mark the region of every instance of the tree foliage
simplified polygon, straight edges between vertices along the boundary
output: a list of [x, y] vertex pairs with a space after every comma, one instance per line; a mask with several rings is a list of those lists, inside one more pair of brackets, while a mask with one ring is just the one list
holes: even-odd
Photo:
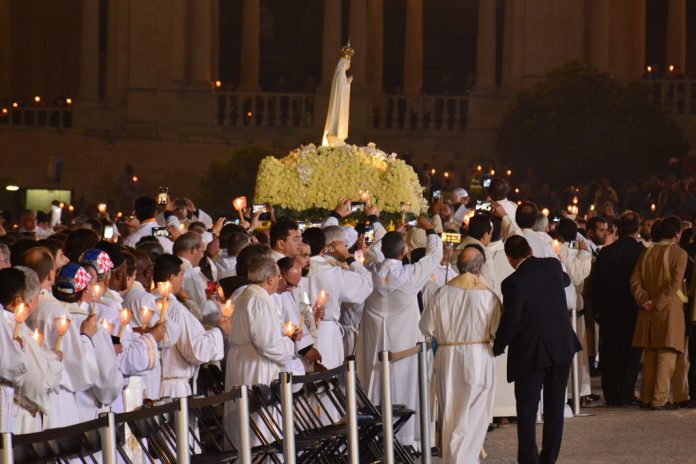
[[269, 150], [254, 146], [249, 146], [232, 151], [228, 159], [220, 160], [215, 160], [211, 162], [208, 170], [201, 180], [201, 192], [203, 203], [208, 210], [218, 214], [229, 214], [233, 212], [232, 201], [235, 197], [245, 195], [251, 204], [257, 174], [260, 162], [264, 157], [273, 155]]
[[644, 83], [627, 82], [610, 79], [608, 75], [583, 62], [573, 61], [550, 71], [543, 82], [518, 94], [511, 110], [503, 119], [498, 140], [498, 148], [501, 159], [517, 170], [531, 167], [544, 179], [556, 185], [564, 185], [591, 180], [604, 176], [620, 181], [648, 174], [664, 167], [670, 157], [680, 157], [686, 153], [688, 146], [681, 130], [672, 119], [649, 101], [650, 88]]

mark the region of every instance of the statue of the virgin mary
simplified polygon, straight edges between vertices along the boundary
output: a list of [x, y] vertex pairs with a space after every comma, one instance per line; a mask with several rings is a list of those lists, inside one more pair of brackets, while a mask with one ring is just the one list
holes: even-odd
[[352, 77], [347, 77], [346, 72], [350, 67], [351, 59], [354, 53], [349, 41], [347, 45], [341, 48], [341, 55], [333, 76], [327, 116], [322, 141], [322, 146], [340, 146], [345, 144], [345, 140], [348, 135], [350, 92]]

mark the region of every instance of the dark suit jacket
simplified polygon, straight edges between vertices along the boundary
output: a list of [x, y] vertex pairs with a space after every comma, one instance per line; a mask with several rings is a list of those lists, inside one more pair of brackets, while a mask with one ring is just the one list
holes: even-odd
[[504, 310], [494, 342], [494, 355], [504, 353], [505, 347], [509, 345], [507, 371], [508, 382], [512, 382], [530, 373], [544, 369], [554, 365], [568, 363], [581, 346], [571, 327], [564, 288], [570, 284], [570, 279], [563, 271], [559, 260], [555, 258], [536, 258], [532, 256], [528, 258], [519, 265], [515, 272], [502, 282]]
[[641, 243], [631, 237], [624, 236], [601, 250], [593, 269], [592, 282], [592, 301], [595, 317], [600, 325], [600, 336], [607, 339], [631, 339], [633, 334], [639, 309], [630, 288], [630, 279], [640, 255], [645, 248]]

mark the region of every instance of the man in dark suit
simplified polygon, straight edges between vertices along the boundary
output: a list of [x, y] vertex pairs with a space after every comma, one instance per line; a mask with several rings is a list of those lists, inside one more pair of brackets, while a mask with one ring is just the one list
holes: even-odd
[[600, 353], [600, 365], [603, 393], [608, 406], [625, 406], [638, 404], [634, 393], [635, 385], [640, 366], [641, 350], [632, 347], [632, 339], [639, 309], [630, 289], [630, 278], [644, 246], [637, 240], [640, 227], [640, 216], [636, 213], [627, 211], [618, 218], [619, 239], [601, 250], [594, 267], [592, 279], [592, 298], [595, 317], [599, 321]]
[[[515, 382], [515, 391], [518, 422], [518, 463], [523, 464], [554, 463], [559, 455], [562, 440], [566, 386], [568, 381], [571, 361], [575, 353], [581, 350], [581, 346], [570, 324], [564, 288], [570, 284], [570, 279], [564, 272], [558, 258], [535, 258], [527, 241], [522, 236], [512, 236], [505, 241], [506, 255], [515, 272], [502, 282], [504, 310], [495, 339], [493, 350], [496, 356], [502, 354], [509, 344], [507, 371], [508, 382]], [[536, 416], [542, 386], [544, 394], [543, 402], [544, 422], [542, 449], [540, 454], [537, 449], [535, 429]]]

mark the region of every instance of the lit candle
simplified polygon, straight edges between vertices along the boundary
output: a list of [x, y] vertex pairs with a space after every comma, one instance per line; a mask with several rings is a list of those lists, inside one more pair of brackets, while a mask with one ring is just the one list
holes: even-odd
[[579, 200], [577, 196], [574, 196], [572, 200], [572, 203], [575, 205], [577, 205]]
[[[316, 306], [320, 307], [324, 307], [326, 304], [328, 300], [329, 295], [328, 294], [323, 288], [319, 293], [316, 300]], [[319, 327], [320, 323], [319, 319], [318, 321], [317, 319], [317, 327]]]
[[473, 218], [474, 217], [476, 213], [475, 209], [471, 209], [467, 211], [467, 215], [469, 218]]
[[43, 345], [44, 337], [44, 336], [40, 331], [39, 333], [38, 329], [39, 328], [35, 329], [32, 335], [32, 337], [39, 346]]
[[138, 182], [138, 177], [136, 176], [132, 176], [132, 182], [134, 183]]
[[292, 337], [296, 330], [296, 326], [291, 322], [289, 321], [284, 324], [284, 332], [286, 336], [291, 337]]
[[69, 205], [68, 207], [68, 211], [70, 212], [74, 212], [74, 207], [73, 205]]
[[655, 212], [656, 210], [656, 206], [653, 202], [653, 205], [652, 203], [650, 207], [651, 211], [651, 212]]
[[222, 84], [220, 80], [216, 80], [214, 83], [214, 85], [216, 88], [220, 88]]
[[160, 312], [160, 321], [166, 321], [169, 302], [168, 298], [163, 298], [165, 299], [161, 299], [156, 302], [158, 308]]
[[544, 216], [547, 217], [549, 216], [550, 212], [548, 208], [543, 208], [542, 211], [541, 211]]
[[493, 169], [490, 170], [490, 175], [493, 176], [494, 176], [496, 171]]
[[107, 208], [107, 207], [106, 203], [102, 203], [98, 204], [98, 211], [103, 214], [106, 212]]
[[18, 337], [22, 325], [26, 320], [28, 316], [28, 312], [25, 307], [25, 303], [20, 303], [14, 313], [14, 319], [16, 323], [14, 329], [13, 338]]
[[572, 205], [568, 205], [567, 210], [570, 213], [572, 213]]
[[149, 326], [150, 321], [153, 315], [153, 312], [147, 307], [143, 306], [140, 310], [140, 314], [141, 318], [142, 326], [143, 329], [147, 329]]
[[92, 296], [91, 313], [95, 313], [96, 311], [96, 304], [100, 297], [101, 288], [99, 284], [98, 283], [93, 286], [92, 291]]
[[482, 167], [479, 163], [479, 165], [477, 165], [476, 170], [478, 171], [482, 171]]
[[55, 321], [57, 337], [55, 342], [54, 351], [60, 351], [62, 340], [65, 335], [70, 327], [71, 323], [71, 320], [67, 318], [67, 315], [64, 315], [60, 318], [56, 318]]
[[444, 174], [445, 179], [448, 179], [449, 177], [449, 172], [445, 171]]
[[647, 68], [646, 67], [648, 73], [652, 73], [652, 66], [648, 65]]
[[575, 216], [577, 216], [579, 211], [578, 207], [574, 205], [573, 205], [570, 212]]
[[169, 298], [171, 291], [171, 283], [170, 281], [167, 281], [163, 282], [158, 282], [157, 285], [159, 291], [162, 295], [165, 298]]
[[120, 338], [123, 336], [125, 329], [129, 323], [132, 318], [132, 311], [124, 307], [120, 312], [120, 326], [118, 336]]
[[520, 189], [519, 188], [515, 188], [514, 190], [516, 194], [519, 194], [520, 193]]
[[554, 239], [553, 242], [553, 248], [555, 253], [557, 254], [559, 253], [561, 244], [560, 243], [558, 240]]
[[431, 170], [431, 174], [433, 177], [436, 173], [436, 169], [434, 168], [432, 169]]
[[246, 209], [247, 203], [247, 199], [245, 196], [242, 196], [238, 197], [233, 200], [233, 204], [234, 208], [238, 211], [240, 218], [242, 222], [244, 221], [243, 212], [242, 212], [245, 207]]
[[221, 306], [221, 313], [223, 318], [230, 318], [234, 312], [235, 306], [229, 298], [225, 303], [225, 304]]
[[511, 176], [512, 174], [512, 172], [509, 168], [506, 172], [506, 173], [507, 176]]
[[104, 318], [101, 322], [101, 326], [110, 334], [112, 333], [114, 328], [114, 324], [112, 323], [111, 323], [105, 319]]

